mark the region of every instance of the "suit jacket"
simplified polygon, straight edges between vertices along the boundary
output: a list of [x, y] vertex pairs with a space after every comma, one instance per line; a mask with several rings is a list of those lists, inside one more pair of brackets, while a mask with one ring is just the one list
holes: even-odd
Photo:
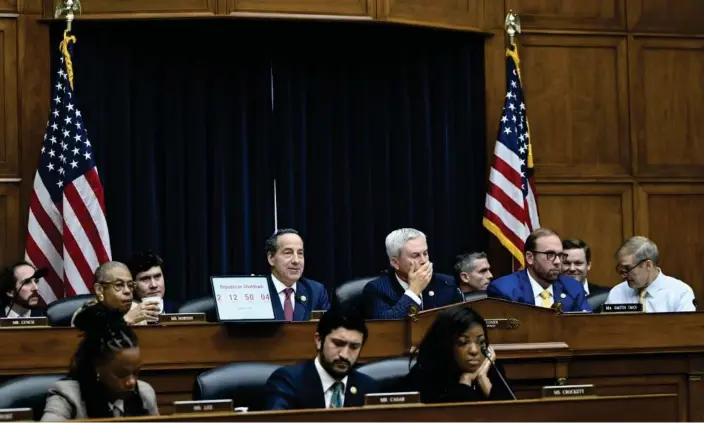
[[[328, 294], [324, 286], [319, 282], [301, 277], [296, 283], [294, 314], [293, 321], [305, 321], [310, 320], [311, 312], [315, 310], [328, 310], [330, 306]], [[285, 320], [283, 308], [281, 301], [272, 280], [271, 275], [267, 275], [267, 279], [274, 313], [276, 320]]]
[[170, 300], [164, 299], [163, 300], [163, 313], [169, 314], [174, 313], [178, 313], [179, 304], [176, 303]]
[[[535, 305], [534, 297], [538, 293], [534, 293], [526, 270], [522, 270], [494, 280], [489, 285], [487, 292], [490, 296], [497, 296], [512, 301], [526, 304]], [[553, 282], [553, 298], [555, 303], [562, 302], [563, 311], [567, 312], [572, 311], [592, 311], [586, 300], [586, 296], [582, 283], [572, 278], [561, 275]]]
[[[390, 270], [388, 273], [369, 282], [363, 290], [365, 313], [366, 319], [404, 319], [408, 314], [409, 308], [418, 304], [409, 297], [399, 283], [394, 272]], [[463, 302], [463, 297], [452, 276], [438, 273], [433, 273], [432, 279], [422, 294], [422, 309], [425, 310]]]
[[[269, 378], [266, 383], [266, 410], [309, 409], [315, 409], [326, 408], [325, 399], [321, 380], [313, 359], [296, 365], [282, 367], [276, 370]], [[364, 405], [364, 394], [377, 392], [377, 381], [353, 369], [348, 375], [345, 391], [344, 407], [358, 407]]]
[[[48, 392], [44, 413], [41, 419], [43, 421], [58, 421], [88, 418], [85, 404], [82, 399], [79, 384], [76, 380], [60, 380], [51, 387]], [[159, 415], [157, 404], [155, 391], [148, 383], [138, 380], [138, 386], [139, 392], [145, 408], [150, 415]]]
[[604, 293], [608, 293], [611, 289], [611, 288], [591, 283], [591, 282], [587, 281], [588, 286], [589, 290], [589, 296], [598, 295], [596, 294]]
[[[410, 371], [408, 379], [414, 390], [420, 392], [422, 402], [430, 404], [435, 403], [469, 402], [482, 401], [500, 401], [513, 399], [511, 392], [502, 381], [498, 374], [499, 371], [505, 380], [505, 373], [503, 367], [500, 362], [496, 362], [496, 367], [492, 366], [489, 370], [487, 374], [492, 386], [489, 396], [485, 395], [479, 386], [475, 383], [471, 386], [462, 384], [457, 381], [448, 385], [440, 385], [436, 384], [431, 381], [425, 381], [420, 378], [416, 366]], [[428, 375], [431, 379], [433, 375]]]

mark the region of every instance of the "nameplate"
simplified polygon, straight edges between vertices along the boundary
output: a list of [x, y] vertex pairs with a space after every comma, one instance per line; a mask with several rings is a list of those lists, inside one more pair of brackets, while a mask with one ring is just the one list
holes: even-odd
[[159, 324], [179, 324], [198, 323], [202, 323], [206, 322], [205, 313], [169, 313], [165, 314], [159, 314]]
[[365, 394], [365, 400], [364, 402], [365, 406], [382, 405], [407, 404], [415, 404], [420, 403], [420, 393], [416, 391], [414, 392], [406, 392], [384, 393], [379, 393]]
[[14, 408], [12, 409], [0, 409], [0, 421], [31, 421], [34, 419], [33, 412], [31, 408]]
[[47, 317], [30, 317], [24, 318], [0, 318], [0, 328], [10, 328], [43, 327], [47, 327], [49, 326]]
[[519, 321], [514, 318], [503, 318], [499, 319], [485, 319], [486, 324], [488, 329], [503, 329], [508, 330], [517, 329], [520, 325]]
[[311, 312], [311, 316], [310, 319], [313, 320], [320, 320], [323, 315], [325, 312], [325, 310], [314, 310]]
[[588, 384], [586, 385], [572, 385], [550, 386], [544, 386], [542, 389], [542, 397], [545, 398], [566, 397], [585, 396], [591, 396], [595, 395], [595, 389], [593, 384]]
[[221, 412], [233, 412], [233, 401], [230, 399], [219, 399], [217, 400], [184, 401], [174, 401], [175, 414], [184, 413]]
[[643, 304], [604, 304], [602, 309], [602, 313], [624, 313], [643, 312]]

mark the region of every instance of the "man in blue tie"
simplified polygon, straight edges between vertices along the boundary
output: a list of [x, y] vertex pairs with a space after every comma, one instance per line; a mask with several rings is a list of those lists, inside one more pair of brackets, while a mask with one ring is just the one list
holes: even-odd
[[325, 287], [319, 282], [302, 277], [305, 263], [303, 240], [295, 229], [280, 229], [270, 236], [265, 243], [267, 254], [267, 259], [271, 267], [271, 273], [267, 278], [275, 316], [276, 320], [291, 321], [305, 321], [310, 320], [311, 312], [315, 310], [329, 310], [329, 298]]
[[314, 341], [318, 352], [316, 358], [296, 365], [279, 368], [271, 375], [266, 384], [266, 410], [273, 410], [358, 407], [364, 405], [364, 394], [377, 392], [377, 384], [375, 380], [353, 369], [368, 335], [368, 330], [363, 319], [355, 315], [348, 315], [332, 310], [325, 313], [320, 319]]

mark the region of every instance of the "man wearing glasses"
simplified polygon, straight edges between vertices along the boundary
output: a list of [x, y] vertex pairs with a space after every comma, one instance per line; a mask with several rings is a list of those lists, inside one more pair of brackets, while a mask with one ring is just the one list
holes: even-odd
[[616, 271], [625, 280], [612, 289], [605, 304], [643, 304], [643, 312], [681, 312], [696, 311], [694, 292], [691, 287], [678, 279], [665, 275], [659, 267], [659, 253], [656, 244], [644, 236], [636, 236], [627, 240], [616, 252], [616, 258], [617, 262]]
[[586, 300], [585, 292], [580, 282], [570, 277], [561, 274], [561, 265], [566, 256], [563, 250], [561, 239], [552, 229], [540, 228], [530, 234], [525, 241], [524, 254], [526, 268], [492, 281], [487, 290], [489, 296], [500, 297], [512, 301], [549, 308], [559, 303], [563, 312], [588, 312], [592, 311]]

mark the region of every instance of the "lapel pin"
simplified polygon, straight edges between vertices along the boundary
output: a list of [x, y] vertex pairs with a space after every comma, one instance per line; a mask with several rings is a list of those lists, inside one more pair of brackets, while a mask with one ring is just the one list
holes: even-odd
[[565, 297], [566, 299], [566, 294], [565, 293], [561, 293], [560, 297], [564, 299]]
[[357, 388], [355, 386], [351, 386], [353, 387], [350, 387], [350, 393], [352, 394], [356, 394], [357, 392]]
[[301, 296], [300, 298], [302, 302], [305, 302], [306, 300], [306, 296]]
[[431, 297], [435, 295], [434, 291], [429, 291], [429, 296], [431, 296]]

